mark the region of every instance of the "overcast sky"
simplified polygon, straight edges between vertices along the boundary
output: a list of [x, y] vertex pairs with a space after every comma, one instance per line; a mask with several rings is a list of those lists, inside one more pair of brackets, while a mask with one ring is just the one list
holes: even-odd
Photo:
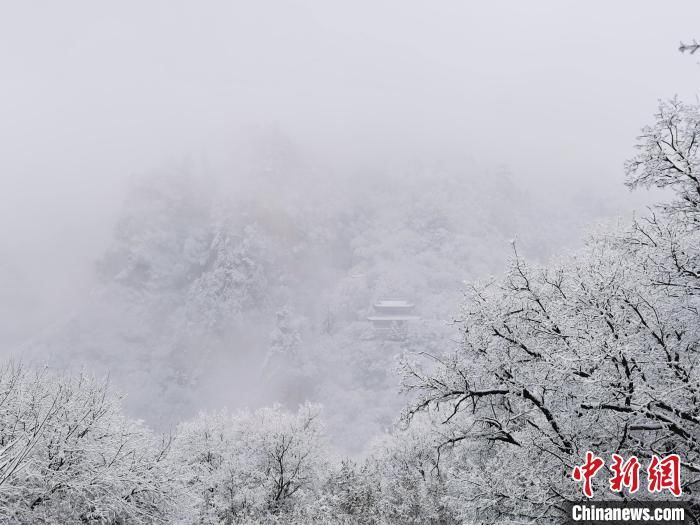
[[236, 155], [236, 141], [250, 130], [268, 126], [280, 129], [309, 151], [336, 164], [358, 158], [415, 156], [431, 158], [457, 151], [483, 165], [506, 165], [516, 177], [546, 192], [548, 180], [566, 181], [564, 185], [608, 179], [611, 185], [622, 184], [622, 166], [640, 126], [649, 120], [658, 98], [675, 95], [695, 101], [700, 73], [699, 58], [677, 53], [678, 41], [700, 38], [700, 2], [618, 1], [354, 1], [123, 1], [4, 1], [0, 3], [0, 233], [5, 251], [28, 250], [51, 255], [51, 245], [78, 246], [80, 238], [91, 238], [117, 203], [126, 178], [184, 157], [220, 161]]

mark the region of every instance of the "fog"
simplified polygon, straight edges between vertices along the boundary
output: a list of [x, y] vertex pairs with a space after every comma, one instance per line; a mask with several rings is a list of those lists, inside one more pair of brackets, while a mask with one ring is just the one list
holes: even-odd
[[[473, 258], [454, 279], [477, 278], [498, 271], [509, 250], [507, 239], [516, 236], [535, 258], [545, 259], [562, 246], [578, 244], [588, 223], [623, 216], [646, 203], [644, 195], [630, 195], [624, 187], [623, 166], [641, 126], [650, 120], [658, 99], [675, 95], [695, 101], [700, 73], [696, 58], [677, 53], [678, 42], [698, 36], [698, 2], [531, 2], [385, 1], [325, 2], [264, 0], [253, 2], [4, 2], [0, 7], [0, 242], [0, 348], [4, 355], [46, 357], [85, 338], [80, 319], [97, 304], [113, 313], [103, 315], [104, 333], [88, 320], [95, 333], [86, 348], [120, 347], [109, 320], [123, 317], [120, 304], [97, 277], [95, 267], [115, 245], [115, 227], [134, 210], [135, 194], [145, 183], [194, 200], [191, 209], [211, 216], [262, 201], [265, 209], [314, 210], [300, 222], [327, 219], [333, 237], [334, 210], [349, 216], [366, 205], [388, 222], [403, 222], [402, 203], [420, 199], [433, 175], [437, 191], [447, 178], [475, 191], [466, 201], [493, 218], [473, 220], [454, 192], [444, 209], [454, 210], [453, 224], [480, 231], [503, 220], [489, 244], [469, 246]], [[338, 264], [336, 247], [311, 249], [292, 265], [281, 253], [270, 257], [295, 276], [290, 299], [261, 298], [266, 307], [240, 307], [246, 319], [217, 333], [213, 361], [202, 373], [206, 384], [182, 413], [205, 407], [276, 401], [279, 393], [255, 402], [249, 393], [258, 379], [249, 371], [259, 366], [277, 310], [291, 300], [306, 317], [300, 332], [315, 332], [317, 300], [358, 274], [380, 276], [366, 285], [368, 302], [401, 289], [400, 284], [380, 285], [394, 270], [369, 269], [353, 236], [354, 253]], [[412, 298], [441, 311], [434, 317], [448, 320], [461, 290], [455, 285], [454, 298]], [[153, 392], [131, 394], [131, 411], [155, 421], [154, 410], [143, 410]], [[150, 301], [162, 301], [161, 289], [149, 285], [145, 319], [158, 318]], [[322, 390], [333, 407], [353, 403]], [[420, 281], [420, 270], [406, 269], [405, 282]], [[165, 336], [153, 325], [144, 342]], [[206, 228], [207, 219], [194, 219], [186, 228]], [[271, 239], [288, 239], [290, 233], [277, 230]], [[516, 196], [506, 200], [504, 188], [513, 189]], [[134, 215], [145, 224], [153, 214]], [[71, 366], [93, 366], [77, 359]], [[386, 378], [387, 392], [396, 382]]]

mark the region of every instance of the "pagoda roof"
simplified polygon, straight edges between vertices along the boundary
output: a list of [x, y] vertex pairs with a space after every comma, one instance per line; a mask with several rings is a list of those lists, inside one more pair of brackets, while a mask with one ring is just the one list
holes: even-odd
[[404, 300], [397, 300], [391, 299], [393, 300], [382, 300], [378, 301], [373, 305], [376, 307], [412, 307], [416, 305], [408, 301]]
[[387, 315], [383, 316], [369, 316], [367, 319], [370, 321], [396, 321], [413, 320], [417, 320], [421, 318], [419, 316], [401, 315]]

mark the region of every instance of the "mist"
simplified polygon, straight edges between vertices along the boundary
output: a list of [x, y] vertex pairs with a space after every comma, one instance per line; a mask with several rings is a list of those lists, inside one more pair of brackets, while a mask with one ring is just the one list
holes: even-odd
[[[626, 215], [645, 206], [650, 197], [626, 192], [622, 163], [633, 154], [634, 136], [654, 112], [658, 98], [675, 95], [695, 101], [700, 67], [676, 50], [679, 40], [696, 36], [700, 5], [689, 1], [667, 6], [654, 2], [325, 2], [268, 0], [256, 2], [20, 2], [0, 5], [0, 270], [1, 354], [109, 374], [127, 396], [127, 410], [157, 427], [172, 425], [204, 408], [262, 406], [279, 401], [294, 405], [311, 398], [333, 407], [330, 425], [339, 435], [357, 417], [356, 430], [339, 439], [340, 446], [355, 449], [392, 425], [391, 416], [401, 406], [391, 374], [394, 354], [424, 344], [447, 347], [456, 339], [448, 324], [457, 314], [464, 280], [485, 278], [504, 269], [514, 237], [528, 255], [539, 261], [582, 242], [588, 225]], [[263, 268], [265, 284], [240, 300], [222, 324], [208, 324], [192, 295], [204, 281], [196, 271], [215, 272], [212, 256], [187, 256], [224, 235], [256, 245], [248, 257]], [[379, 358], [372, 353], [391, 344], [368, 337], [366, 318], [377, 299], [404, 296], [419, 305], [421, 317], [434, 322], [413, 340]], [[298, 332], [290, 346], [305, 354], [294, 373], [264, 370], [271, 342]], [[441, 215], [441, 231], [452, 232], [433, 253], [405, 232], [425, 232], [420, 243], [437, 239], [432, 219], [408, 224], [419, 213]], [[148, 259], [150, 277], [139, 280], [123, 268], [137, 244]], [[376, 376], [353, 377], [347, 360], [332, 353], [367, 362]], [[355, 396], [384, 399], [373, 413], [357, 416]], [[185, 376], [155, 378], [163, 360]], [[450, 263], [440, 268], [416, 257], [443, 254]], [[151, 234], [174, 240], [170, 248], [145, 240]], [[328, 379], [309, 390], [299, 386], [319, 375]], [[181, 380], [171, 399], [158, 388]], [[464, 243], [445, 256], [445, 245]], [[342, 305], [343, 292], [358, 304]], [[191, 332], [177, 332], [187, 318]]]

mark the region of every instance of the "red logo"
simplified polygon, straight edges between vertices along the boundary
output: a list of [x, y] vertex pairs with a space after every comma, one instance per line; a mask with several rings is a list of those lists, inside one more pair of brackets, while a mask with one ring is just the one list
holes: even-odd
[[[676, 497], [681, 496], [680, 471], [680, 457], [676, 454], [672, 454], [663, 458], [653, 455], [647, 469], [648, 481], [647, 488], [650, 493], [668, 490]], [[626, 461], [619, 454], [612, 454], [613, 461], [610, 467], [613, 475], [609, 480], [610, 489], [614, 492], [621, 492], [625, 487], [630, 494], [637, 492], [640, 485], [639, 475], [640, 465], [637, 457], [633, 456]], [[604, 460], [587, 450], [584, 464], [574, 467], [572, 474], [573, 479], [578, 482], [583, 482], [583, 494], [589, 498], [593, 498], [592, 480], [598, 472], [605, 464]]]
[[613, 463], [611, 466], [614, 476], [609, 481], [612, 492], [621, 492], [623, 487], [627, 487], [630, 493], [635, 493], [639, 488], [639, 469], [640, 465], [637, 458], [633, 456], [625, 463], [623, 458], [617, 454], [613, 454]]
[[668, 489], [674, 496], [679, 497], [681, 493], [680, 482], [680, 456], [673, 454], [661, 459], [654, 454], [647, 470], [648, 474], [648, 491], [652, 493]]
[[583, 491], [584, 495], [590, 498], [593, 496], [591, 484], [591, 480], [595, 475], [604, 465], [604, 461], [600, 458], [594, 456], [592, 452], [587, 451], [586, 456], [586, 461], [584, 465], [575, 467], [572, 475], [574, 480], [579, 481], [583, 480], [584, 484]]

